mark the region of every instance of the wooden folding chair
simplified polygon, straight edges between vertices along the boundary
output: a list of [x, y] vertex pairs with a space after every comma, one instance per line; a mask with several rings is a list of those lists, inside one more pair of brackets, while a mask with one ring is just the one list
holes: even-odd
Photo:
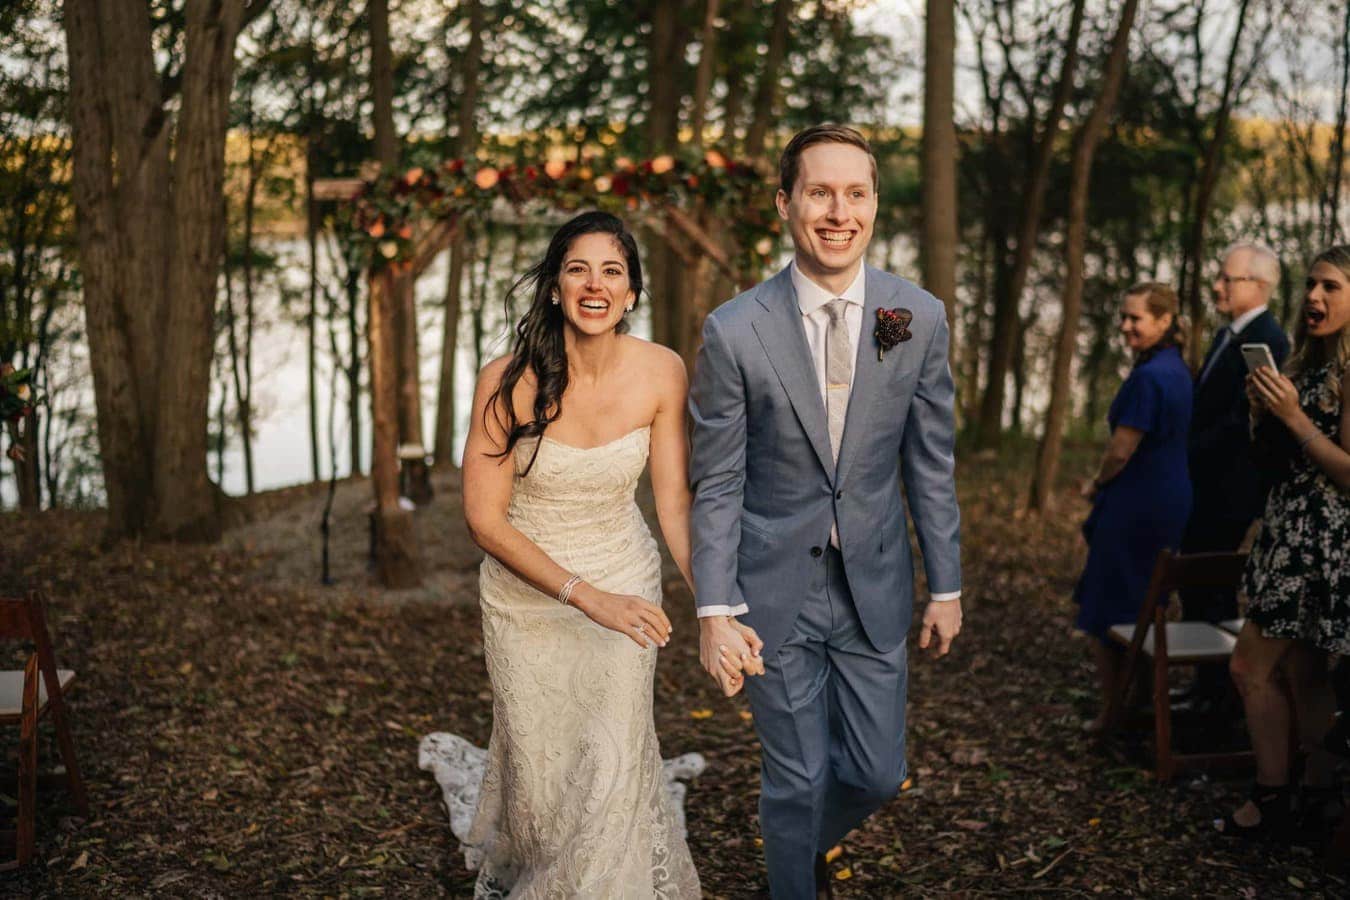
[[1180, 587], [1234, 587], [1240, 582], [1247, 555], [1239, 553], [1200, 554], [1183, 556], [1167, 550], [1160, 554], [1135, 625], [1115, 625], [1109, 630], [1110, 638], [1126, 648], [1126, 660], [1107, 712], [1107, 725], [1116, 726], [1125, 709], [1141, 655], [1152, 660], [1152, 682], [1156, 779], [1166, 781], [1183, 768], [1229, 765], [1253, 760], [1251, 751], [1179, 754], [1173, 752], [1171, 712], [1167, 674], [1170, 666], [1228, 661], [1237, 642], [1234, 634], [1212, 624], [1197, 622], [1166, 622], [1166, 601]]
[[[75, 672], [57, 668], [46, 623], [44, 604], [38, 592], [30, 591], [25, 598], [0, 598], [0, 639], [26, 641], [34, 647], [23, 670], [0, 671], [0, 724], [19, 725], [19, 743], [17, 807], [15, 829], [0, 831], [0, 838], [13, 847], [13, 857], [0, 864], [0, 871], [27, 865], [34, 852], [36, 791], [39, 782], [64, 781], [74, 806], [80, 815], [88, 816], [88, 803], [66, 715], [65, 692], [74, 682]], [[37, 728], [39, 720], [49, 714], [52, 721], [65, 771], [58, 779], [39, 779], [37, 771]]]

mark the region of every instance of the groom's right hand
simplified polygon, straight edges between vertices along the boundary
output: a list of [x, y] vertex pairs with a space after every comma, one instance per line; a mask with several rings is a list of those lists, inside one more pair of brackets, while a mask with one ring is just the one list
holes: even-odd
[[759, 654], [763, 644], [752, 629], [737, 622], [733, 617], [716, 615], [700, 618], [700, 661], [710, 676], [722, 686], [729, 676], [764, 675], [764, 664]]

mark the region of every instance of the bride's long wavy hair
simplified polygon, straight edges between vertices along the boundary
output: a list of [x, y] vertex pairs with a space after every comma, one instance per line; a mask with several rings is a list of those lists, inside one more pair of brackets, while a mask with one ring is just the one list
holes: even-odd
[[[568, 385], [569, 369], [565, 346], [563, 307], [553, 302], [564, 258], [575, 240], [586, 234], [609, 234], [623, 252], [635, 306], [643, 288], [643, 277], [636, 241], [620, 218], [602, 211], [589, 211], [578, 215], [562, 225], [553, 236], [542, 260], [525, 272], [508, 291], [507, 310], [511, 310], [511, 300], [523, 286], [531, 292], [531, 301], [528, 309], [516, 325], [510, 358], [498, 387], [489, 398], [483, 413], [485, 425], [489, 410], [506, 435], [505, 448], [493, 456], [507, 456], [522, 439], [542, 436], [548, 426], [561, 415], [563, 397]], [[527, 370], [533, 372], [537, 386], [531, 418], [521, 421], [512, 402], [514, 389]], [[619, 321], [615, 330], [622, 335], [630, 329], [625, 317]], [[533, 455], [526, 473], [535, 461]]]

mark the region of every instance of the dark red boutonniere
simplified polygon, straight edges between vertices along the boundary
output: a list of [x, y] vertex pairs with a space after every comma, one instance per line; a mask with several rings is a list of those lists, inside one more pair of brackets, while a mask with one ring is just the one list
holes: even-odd
[[899, 343], [910, 340], [913, 334], [907, 329], [914, 316], [910, 310], [902, 308], [877, 310], [877, 323], [873, 333], [878, 343], [878, 360], [883, 361], [885, 351], [892, 349]]

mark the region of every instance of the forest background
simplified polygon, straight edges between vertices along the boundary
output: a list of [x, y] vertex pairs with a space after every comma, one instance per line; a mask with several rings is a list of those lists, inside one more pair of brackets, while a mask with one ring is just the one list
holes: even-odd
[[[1234, 240], [1266, 241], [1285, 261], [1274, 309], [1286, 324], [1296, 310], [1305, 261], [1345, 233], [1342, 207], [1349, 9], [1295, 0], [1111, 4], [1072, 0], [965, 0], [932, 17], [917, 2], [539, 2], [252, 3], [203, 12], [190, 3], [150, 3], [148, 19], [93, 3], [97, 21], [84, 24], [56, 3], [27, 0], [0, 12], [0, 360], [34, 370], [40, 397], [25, 429], [26, 459], [4, 466], [0, 497], [15, 507], [102, 506], [113, 502], [115, 531], [169, 535], [217, 534], [215, 484], [237, 494], [367, 470], [371, 461], [367, 334], [369, 245], [344, 217], [351, 204], [313, 200], [314, 181], [369, 173], [369, 160], [384, 159], [386, 173], [462, 159], [474, 170], [671, 156], [696, 163], [709, 148], [737, 164], [756, 164], [770, 197], [776, 151], [795, 128], [829, 118], [854, 123], [870, 134], [882, 166], [882, 205], [871, 261], [926, 283], [949, 303], [963, 442], [990, 450], [1012, 441], [1101, 434], [1105, 408], [1129, 362], [1114, 332], [1121, 289], [1144, 278], [1174, 282], [1194, 326], [1189, 358], [1195, 364], [1215, 323], [1207, 298], [1221, 247]], [[411, 308], [425, 434], [399, 435], [453, 464], [465, 436], [465, 399], [477, 366], [505, 349], [507, 289], [579, 196], [481, 204], [419, 282]], [[689, 308], [729, 298], [736, 285], [718, 270], [691, 270], [672, 243], [650, 228], [643, 233], [650, 288], [640, 330], [691, 357], [697, 334]], [[1126, 12], [1132, 17], [1111, 99], [1109, 54]], [[779, 265], [791, 248], [776, 234], [759, 274]], [[117, 121], [140, 116], [154, 132], [118, 134]], [[77, 216], [82, 190], [111, 204]], [[118, 169], [118, 154], [139, 154], [138, 166]], [[158, 516], [153, 503], [174, 503], [180, 515]], [[935, 152], [924, 169], [925, 119]], [[117, 407], [133, 387], [138, 408]]]

